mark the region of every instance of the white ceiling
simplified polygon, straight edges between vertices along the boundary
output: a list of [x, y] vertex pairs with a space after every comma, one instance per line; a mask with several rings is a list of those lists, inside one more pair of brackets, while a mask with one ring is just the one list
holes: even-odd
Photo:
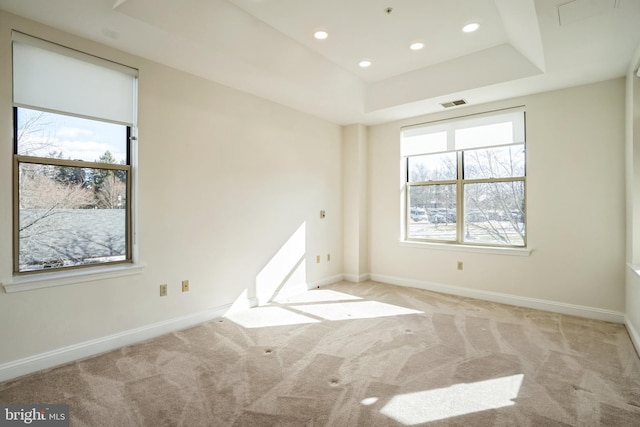
[[[475, 104], [623, 76], [640, 41], [640, 0], [107, 0], [0, 0], [1, 9], [271, 100], [339, 124], [361, 123], [371, 124], [443, 110], [440, 103], [462, 98]], [[479, 31], [467, 35], [461, 31], [462, 26], [471, 22], [481, 23]], [[315, 40], [311, 33], [320, 28], [327, 30], [330, 36], [324, 41]], [[410, 51], [408, 47], [413, 40], [425, 42], [424, 50]], [[365, 57], [374, 63], [364, 70], [356, 64]]]

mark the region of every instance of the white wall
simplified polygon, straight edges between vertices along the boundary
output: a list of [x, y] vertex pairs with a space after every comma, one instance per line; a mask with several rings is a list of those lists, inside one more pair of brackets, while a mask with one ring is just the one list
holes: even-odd
[[367, 128], [363, 125], [343, 126], [342, 139], [343, 148], [342, 157], [344, 190], [343, 207], [344, 211], [343, 218], [344, 244], [344, 275], [347, 280], [356, 282], [368, 279], [369, 267], [369, 252], [367, 222], [368, 216], [368, 155]]
[[[48, 28], [0, 12], [0, 282], [11, 281], [11, 185], [12, 151], [10, 32], [11, 28], [139, 68], [139, 255], [146, 267], [140, 275], [0, 295], [0, 365], [19, 361], [23, 358], [228, 305], [248, 290], [248, 297], [255, 296], [256, 278], [294, 233], [304, 225], [304, 244], [301, 251], [271, 271], [291, 272], [310, 283], [339, 278], [342, 272], [342, 208], [341, 131], [340, 127], [267, 101]], [[190, 279], [191, 292], [180, 293], [180, 280]], [[159, 284], [169, 284], [169, 296], [159, 297]], [[327, 212], [326, 220], [318, 218], [321, 208]], [[316, 264], [315, 255], [322, 255], [322, 263]], [[325, 262], [327, 252], [332, 254], [331, 262]], [[305, 258], [297, 266], [297, 255]]]
[[625, 295], [626, 311], [626, 325], [636, 347], [640, 353], [640, 202], [640, 79], [635, 72], [640, 64], [640, 44], [631, 60], [626, 82], [626, 167], [627, 229], [627, 266]]
[[[427, 288], [436, 288], [440, 285], [475, 295], [495, 293], [517, 297], [511, 302], [537, 300], [567, 307], [592, 308], [621, 319], [624, 308], [625, 217], [624, 166], [624, 79], [609, 81], [529, 96], [486, 105], [463, 108], [432, 115], [375, 126], [369, 129], [371, 182], [369, 230], [372, 278]], [[527, 229], [528, 247], [533, 250], [530, 256], [512, 256], [408, 247], [399, 245], [401, 189], [399, 145], [399, 133], [402, 126], [477, 112], [521, 105], [526, 106], [527, 134]], [[464, 261], [464, 271], [457, 271], [457, 261]]]

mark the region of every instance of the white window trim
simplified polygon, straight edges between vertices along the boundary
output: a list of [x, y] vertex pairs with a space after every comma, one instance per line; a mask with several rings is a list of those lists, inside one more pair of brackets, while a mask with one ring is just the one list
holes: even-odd
[[503, 255], [512, 256], [530, 256], [533, 251], [534, 250], [527, 247], [506, 247], [480, 246], [467, 244], [455, 243], [422, 242], [420, 242], [409, 240], [400, 240], [398, 244], [402, 247], [408, 247], [424, 249], [439, 250], [443, 250], [457, 252], [480, 253], [485, 254]]
[[2, 284], [6, 293], [10, 293], [68, 285], [121, 277], [143, 273], [142, 272], [146, 266], [142, 264], [122, 264], [119, 265], [92, 267], [71, 270], [20, 276], [14, 276], [10, 282]]
[[[505, 255], [518, 256], [529, 256], [534, 251], [526, 243], [525, 246], [508, 246], [474, 245], [469, 243], [455, 242], [438, 242], [426, 240], [422, 241], [407, 238], [407, 223], [406, 219], [407, 215], [407, 183], [406, 179], [407, 173], [407, 157], [400, 148], [400, 180], [402, 188], [400, 200], [401, 209], [400, 228], [401, 237], [398, 244], [403, 247], [411, 247], [425, 249], [446, 250], [450, 251]], [[511, 111], [515, 113], [526, 111], [524, 106], [515, 106], [497, 110], [488, 111], [467, 116], [455, 117], [429, 122], [411, 125], [401, 128], [401, 135], [405, 132], [414, 132], [426, 127], [436, 128], [437, 125], [431, 125], [443, 121], [442, 128], [448, 128], [450, 124], [460, 121], [465, 121], [474, 120], [478, 118], [489, 118], [501, 115], [498, 113]], [[523, 123], [522, 143], [526, 143], [524, 136], [527, 133]], [[450, 148], [455, 149], [452, 145]]]
[[[132, 225], [131, 240], [131, 262], [123, 263], [81, 267], [76, 269], [66, 269], [49, 272], [40, 271], [14, 274], [10, 280], [0, 283], [6, 293], [26, 291], [128, 276], [142, 273], [146, 265], [139, 262], [138, 245], [138, 234], [139, 226], [138, 203], [139, 199], [138, 188], [138, 147], [139, 143], [137, 121], [138, 99], [138, 70], [134, 68], [97, 57], [89, 53], [80, 52], [51, 42], [13, 31], [12, 40], [29, 44], [78, 59], [125, 73], [134, 77], [132, 100], [133, 115], [130, 122], [119, 123], [130, 127], [130, 132], [131, 141], [129, 151], [132, 180], [131, 185], [132, 198], [131, 203], [131, 221]], [[57, 113], [74, 115], [67, 112], [55, 112]]]
[[132, 237], [132, 257], [133, 263], [127, 263], [96, 266], [50, 272], [37, 272], [25, 274], [14, 275], [11, 280], [1, 283], [6, 293], [10, 293], [40, 289], [123, 277], [142, 273], [146, 265], [139, 262], [138, 232], [139, 228], [138, 217], [138, 128], [132, 125], [131, 133], [135, 143], [131, 144], [130, 151], [132, 171], [132, 191], [134, 196], [132, 202], [132, 224], [133, 230]]

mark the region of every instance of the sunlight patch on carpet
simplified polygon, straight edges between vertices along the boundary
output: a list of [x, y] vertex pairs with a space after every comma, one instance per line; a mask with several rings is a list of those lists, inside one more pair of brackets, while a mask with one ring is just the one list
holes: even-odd
[[405, 425], [414, 425], [473, 413], [488, 410], [506, 407], [514, 405], [513, 399], [517, 398], [523, 379], [524, 375], [520, 374], [511, 376], [472, 383], [457, 384], [444, 388], [398, 395], [394, 396], [379, 412]]
[[297, 295], [290, 296], [278, 302], [285, 304], [302, 303], [317, 303], [341, 301], [347, 301], [362, 300], [362, 298], [357, 296], [352, 295], [327, 289], [313, 289]]
[[319, 323], [319, 320], [280, 307], [272, 306], [258, 307], [248, 310], [227, 313], [224, 317], [246, 328], [256, 328], [280, 326]]
[[323, 304], [301, 305], [296, 305], [295, 310], [328, 320], [332, 321], [375, 318], [411, 314], [419, 314], [423, 312], [407, 308], [390, 304], [374, 301], [357, 301], [355, 302], [347, 302]]

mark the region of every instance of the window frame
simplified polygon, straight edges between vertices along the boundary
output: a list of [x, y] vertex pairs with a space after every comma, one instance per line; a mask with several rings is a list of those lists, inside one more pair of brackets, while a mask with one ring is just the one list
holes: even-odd
[[[12, 187], [12, 281], [3, 283], [6, 293], [102, 279], [140, 273], [144, 266], [139, 263], [137, 237], [137, 117], [138, 69], [109, 59], [104, 58], [12, 29], [12, 83], [13, 87], [12, 106], [13, 118]], [[77, 265], [56, 265], [20, 271], [20, 170], [25, 164], [90, 169], [96, 171], [121, 170], [126, 177], [125, 187], [124, 224], [124, 246], [116, 256], [122, 259], [111, 260], [105, 258], [90, 263], [86, 257]], [[89, 159], [73, 160], [49, 157], [41, 153], [19, 154], [19, 109], [32, 110], [123, 126], [125, 156], [123, 163], [106, 163]], [[32, 86], [29, 82], [41, 75], [31, 70], [45, 70], [45, 81], [50, 82], [48, 87], [42, 87], [41, 82], [34, 81]], [[53, 65], [51, 69], [41, 64], [49, 59]], [[72, 85], [74, 92], [68, 92], [69, 81]], [[36, 69], [34, 64], [40, 64]]]
[[[526, 114], [523, 106], [508, 109], [470, 115], [433, 122], [433, 127], [444, 128], [447, 133], [447, 149], [424, 153], [402, 154], [402, 183], [403, 187], [402, 220], [402, 242], [409, 245], [432, 245], [436, 247], [460, 247], [488, 249], [521, 250], [528, 251], [528, 239], [527, 190], [526, 180], [527, 174]], [[466, 184], [483, 184], [503, 183], [506, 182], [523, 182], [523, 205], [524, 211], [522, 245], [515, 245], [492, 243], [482, 243], [465, 241], [464, 233], [465, 227], [465, 215], [464, 190]], [[456, 235], [455, 240], [451, 240], [413, 237], [409, 237], [411, 216], [410, 195], [412, 187], [425, 187], [434, 185], [455, 185], [456, 197]], [[523, 140], [511, 143], [481, 146], [463, 149], [453, 148], [453, 136], [449, 133], [454, 133], [458, 128], [455, 123], [464, 123], [470, 116], [474, 121], [476, 116], [485, 116], [489, 118], [489, 123], [492, 123], [492, 118], [510, 110], [522, 112], [522, 124]], [[522, 176], [514, 176], [498, 178], [476, 178], [464, 179], [464, 153], [489, 148], [500, 148], [522, 146], [524, 151], [524, 168]], [[410, 158], [428, 155], [437, 155], [445, 153], [456, 153], [456, 178], [452, 179], [421, 181], [411, 181], [409, 164]], [[432, 127], [428, 124], [409, 126], [410, 130], [420, 125], [427, 129]]]
[[[50, 272], [64, 271], [121, 264], [133, 264], [133, 210], [132, 206], [133, 194], [133, 168], [131, 162], [132, 157], [131, 152], [133, 139], [131, 126], [125, 125], [126, 129], [126, 155], [125, 164], [94, 162], [82, 160], [74, 160], [24, 155], [18, 154], [18, 110], [23, 107], [13, 105], [13, 181], [12, 185], [13, 197], [12, 205], [13, 211], [13, 274], [17, 276]], [[95, 263], [37, 269], [20, 271], [20, 192], [19, 177], [21, 164], [33, 164], [47, 166], [73, 167], [106, 170], [120, 170], [127, 173], [126, 187], [125, 228], [125, 258], [121, 260], [107, 261]], [[74, 116], [60, 112], [54, 113], [63, 116]], [[43, 111], [36, 108], [30, 107], [28, 110]], [[94, 118], [88, 120], [102, 121]]]

